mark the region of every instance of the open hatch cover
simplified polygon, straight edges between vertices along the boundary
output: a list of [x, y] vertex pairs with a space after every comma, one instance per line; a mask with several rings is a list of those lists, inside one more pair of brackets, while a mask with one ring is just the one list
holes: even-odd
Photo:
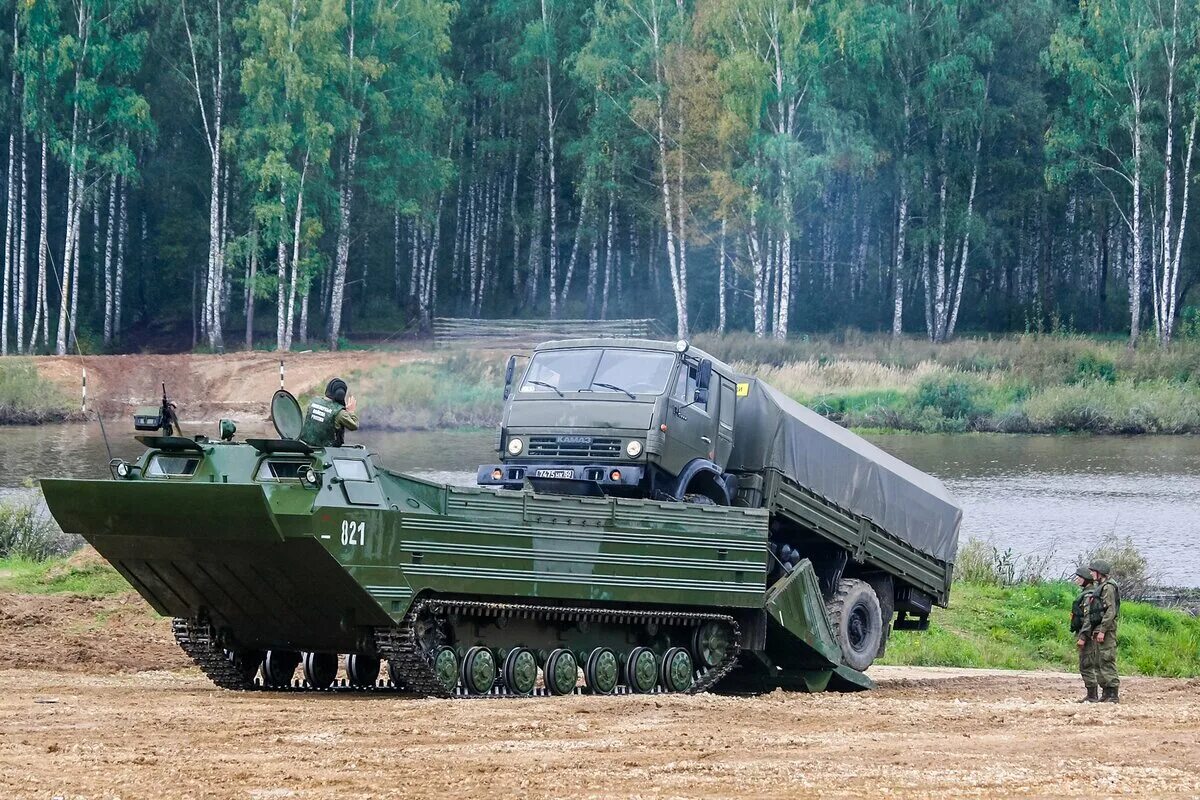
[[300, 405], [296, 398], [288, 391], [281, 389], [274, 393], [271, 404], [271, 415], [274, 426], [281, 439], [294, 440], [299, 438], [303, 422], [303, 417]]

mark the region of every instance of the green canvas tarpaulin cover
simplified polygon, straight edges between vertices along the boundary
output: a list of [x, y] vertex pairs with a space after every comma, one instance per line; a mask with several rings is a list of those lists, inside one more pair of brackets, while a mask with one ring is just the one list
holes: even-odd
[[749, 394], [737, 398], [735, 425], [736, 437], [728, 468], [735, 472], [759, 472], [774, 468], [794, 482], [848, 512], [866, 518], [913, 547], [946, 563], [955, 561], [962, 509], [939, 480], [914, 468], [756, 379], [742, 378], [749, 383]]

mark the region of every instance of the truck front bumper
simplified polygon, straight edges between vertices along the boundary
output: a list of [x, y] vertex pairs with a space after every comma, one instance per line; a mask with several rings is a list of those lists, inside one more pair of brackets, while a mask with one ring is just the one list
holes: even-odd
[[577, 465], [522, 463], [511, 464], [481, 465], [477, 472], [477, 485], [519, 489], [523, 487], [527, 478], [541, 478], [578, 481], [598, 484], [603, 487], [628, 487], [640, 485], [647, 469], [643, 465], [625, 464], [583, 464]]

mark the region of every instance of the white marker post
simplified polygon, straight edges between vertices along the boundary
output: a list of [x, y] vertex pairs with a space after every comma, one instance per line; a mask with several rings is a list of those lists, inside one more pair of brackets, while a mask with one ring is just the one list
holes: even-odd
[[82, 367], [82, 385], [81, 408], [82, 413], [86, 414], [87, 410], [87, 378], [86, 367]]
[[281, 358], [280, 363], [280, 390], [284, 390], [284, 362]]

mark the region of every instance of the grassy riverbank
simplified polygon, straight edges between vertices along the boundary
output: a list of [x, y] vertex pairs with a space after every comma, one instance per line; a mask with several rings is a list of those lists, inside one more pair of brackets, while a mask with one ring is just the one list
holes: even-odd
[[[1200, 341], [1184, 340], [1165, 350], [1151, 343], [1130, 352], [1123, 343], [1073, 335], [1016, 336], [999, 339], [963, 339], [940, 345], [912, 339], [893, 342], [888, 338], [848, 332], [844, 336], [774, 341], [743, 335], [697, 337], [696, 344], [845, 426], [870, 430], [934, 432], [980, 431], [1041, 433], [1086, 432], [1109, 434], [1180, 434], [1200, 432]], [[460, 353], [439, 362], [411, 364], [368, 371], [356, 376], [364, 388], [360, 395], [364, 424], [371, 427], [413, 429], [467, 426], [494, 427], [500, 420], [503, 357]]]
[[[893, 342], [890, 337], [848, 330], [839, 335], [793, 338], [786, 341], [760, 340], [745, 334], [696, 336], [696, 344], [844, 425], [867, 430], [938, 432], [981, 431], [1051, 433], [1173, 434], [1200, 433], [1200, 338], [1188, 335], [1165, 349], [1148, 340], [1132, 351], [1121, 341], [1065, 334], [958, 339], [938, 346], [914, 337]], [[434, 351], [405, 362], [355, 353], [321, 354], [324, 368], [309, 376], [310, 391], [320, 391], [328, 374], [344, 374], [358, 396], [362, 420], [367, 429], [419, 430], [497, 426], [502, 413], [503, 352], [462, 351], [444, 355]], [[61, 390], [40, 377], [30, 359], [0, 359], [0, 423], [34, 423], [69, 419], [72, 411]], [[206, 381], [220, 383], [223, 361], [206, 365]], [[229, 382], [237, 384], [245, 366], [229, 361]], [[186, 409], [205, 402], [205, 398], [178, 398]], [[138, 364], [121, 362], [124, 371]]]
[[58, 387], [40, 377], [32, 360], [18, 357], [0, 358], [0, 424], [36, 424], [67, 421], [71, 417], [74, 410]]
[[[899, 665], [1072, 670], [1079, 666], [1074, 640], [1067, 630], [1071, 603], [1077, 591], [1070, 583], [1058, 582], [1003, 587], [959, 582], [954, 585], [949, 609], [935, 609], [928, 632], [894, 632], [882, 663]], [[1139, 602], [1126, 601], [1122, 603], [1118, 643], [1118, 662], [1123, 673], [1170, 677], [1194, 677], [1200, 674], [1200, 617]]]
[[1124, 434], [1200, 432], [1200, 340], [1186, 338], [1165, 349], [1149, 341], [1131, 351], [1121, 342], [1074, 335], [1030, 335], [988, 339], [965, 338], [938, 345], [910, 338], [893, 343], [890, 338], [849, 331], [838, 337], [803, 338], [779, 342], [742, 335], [697, 338], [695, 343], [744, 371], [756, 375], [813, 409], [850, 427], [929, 432], [983, 431], [1048, 433], [1081, 431]]

